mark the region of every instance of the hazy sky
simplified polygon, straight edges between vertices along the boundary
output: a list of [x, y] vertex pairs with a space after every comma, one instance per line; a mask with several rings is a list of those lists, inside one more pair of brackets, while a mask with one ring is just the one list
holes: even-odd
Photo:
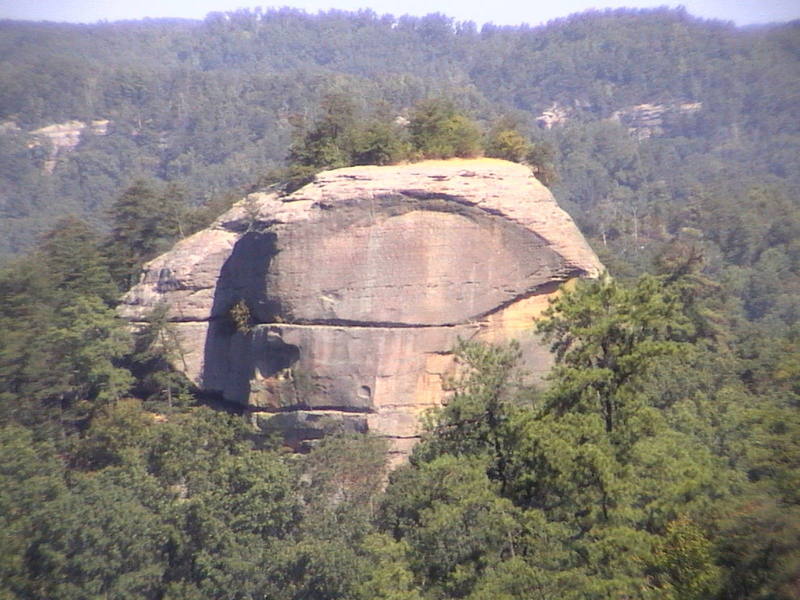
[[[559, 17], [593, 8], [677, 6], [664, 1], [632, 0], [621, 2], [610, 0], [567, 0], [555, 1], [497, 0], [460, 0], [456, 3], [442, 0], [292, 0], [276, 4], [264, 4], [250, 0], [0, 0], [0, 18], [78, 22], [166, 17], [203, 18], [208, 12], [233, 10], [244, 7], [288, 5], [311, 12], [333, 8], [348, 10], [370, 8], [380, 14], [390, 13], [397, 16], [405, 14], [418, 15], [440, 12], [461, 21], [470, 20], [480, 24], [491, 22], [504, 25], [526, 23], [537, 25]], [[682, 3], [691, 14], [702, 17], [731, 20], [740, 25], [786, 21], [800, 18], [800, 0], [687, 0]]]

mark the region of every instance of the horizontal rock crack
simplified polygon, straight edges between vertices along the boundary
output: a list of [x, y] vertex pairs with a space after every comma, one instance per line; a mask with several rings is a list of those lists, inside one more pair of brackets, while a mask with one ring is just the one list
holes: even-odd
[[311, 406], [299, 404], [281, 407], [254, 408], [249, 411], [255, 414], [271, 414], [294, 413], [300, 412], [305, 413], [322, 413], [330, 415], [337, 414], [348, 415], [361, 415], [378, 414], [375, 409], [368, 407], [334, 406]]
[[[455, 322], [433, 323], [413, 323], [386, 321], [366, 321], [346, 319], [323, 319], [307, 320], [299, 319], [291, 321], [270, 321], [256, 322], [253, 326], [264, 326], [310, 328], [356, 328], [379, 329], [417, 329], [450, 328], [468, 326], [479, 326], [480, 322], [492, 315], [500, 312], [520, 301], [539, 295], [554, 293], [563, 281], [585, 274], [582, 269], [568, 269], [556, 275], [554, 280], [521, 294], [518, 294], [495, 307], [468, 319]], [[169, 321], [178, 323], [203, 322], [212, 322], [221, 320], [227, 317], [216, 316], [210, 318], [196, 319], [176, 317]], [[130, 322], [135, 325], [147, 325], [148, 321], [136, 320]]]

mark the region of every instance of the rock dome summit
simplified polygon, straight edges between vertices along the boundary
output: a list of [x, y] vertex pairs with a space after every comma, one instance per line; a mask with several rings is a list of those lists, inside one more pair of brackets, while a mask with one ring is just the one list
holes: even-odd
[[146, 322], [153, 309], [165, 303], [182, 349], [175, 363], [199, 388], [243, 407], [262, 431], [280, 430], [296, 446], [319, 436], [331, 423], [387, 437], [397, 459], [407, 454], [417, 439], [420, 414], [445, 398], [444, 384], [453, 367], [452, 349], [458, 338], [499, 342], [518, 339], [532, 375], [541, 376], [552, 365], [550, 356], [533, 331], [533, 322], [562, 284], [578, 277], [596, 277], [603, 268], [576, 226], [526, 166], [495, 159], [458, 159], [387, 166], [360, 166], [321, 172], [313, 182], [284, 198], [274, 193], [251, 193], [208, 228], [178, 242], [171, 250], [145, 265], [139, 283], [124, 297], [120, 313], [134, 323]]

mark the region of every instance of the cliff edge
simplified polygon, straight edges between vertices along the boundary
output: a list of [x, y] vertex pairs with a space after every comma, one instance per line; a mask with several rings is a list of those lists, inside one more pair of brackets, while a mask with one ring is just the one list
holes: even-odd
[[319, 436], [333, 423], [358, 431], [369, 430], [389, 438], [397, 459], [405, 455], [417, 440], [419, 414], [443, 400], [443, 382], [453, 367], [450, 351], [459, 337], [496, 342], [519, 339], [529, 368], [540, 377], [551, 366], [551, 358], [531, 327], [561, 284], [577, 277], [596, 277], [603, 268], [573, 222], [525, 166], [494, 159], [457, 159], [390, 166], [361, 166], [322, 172], [312, 183], [284, 198], [270, 193], [250, 194], [208, 228], [177, 243], [172, 250], [145, 265], [140, 282], [127, 293], [119, 310], [131, 322], [145, 322], [153, 308], [165, 302], [182, 347], [178, 367], [201, 388], [243, 406], [262, 431], [280, 430], [295, 446]]

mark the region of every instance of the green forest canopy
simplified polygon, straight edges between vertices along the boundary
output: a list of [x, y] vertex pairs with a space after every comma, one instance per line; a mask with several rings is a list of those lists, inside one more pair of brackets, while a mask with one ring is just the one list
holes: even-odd
[[[7, 261], [0, 273], [0, 596], [11, 598], [338, 598], [447, 599], [561, 598], [790, 599], [799, 589], [800, 213], [798, 209], [798, 23], [748, 29], [693, 18], [680, 10], [590, 12], [540, 27], [476, 27], [437, 15], [398, 18], [334, 11], [315, 16], [284, 9], [211, 15], [204, 21], [154, 21], [87, 26], [0, 22], [0, 229]], [[256, 440], [241, 419], [204, 407], [187, 381], [168, 367], [178, 349], [163, 314], [133, 337], [112, 309], [145, 261], [205, 224], [249, 186], [271, 185], [279, 169], [307, 178], [320, 168], [449, 154], [497, 153], [535, 165], [614, 274], [563, 295], [539, 326], [559, 360], [545, 389], [530, 389], [518, 374], [525, 369], [515, 348], [462, 345], [455, 350], [464, 368], [451, 403], [431, 419], [410, 464], [392, 473], [385, 489], [380, 441], [333, 434], [306, 456], [288, 454], [270, 440]], [[54, 123], [109, 118], [108, 134], [85, 132], [75, 150], [58, 153], [51, 175], [43, 169], [51, 148], [31, 145], [31, 130]], [[631, 106], [662, 105], [659, 123], [642, 124]], [[548, 109], [566, 119], [547, 130], [535, 120]]]

